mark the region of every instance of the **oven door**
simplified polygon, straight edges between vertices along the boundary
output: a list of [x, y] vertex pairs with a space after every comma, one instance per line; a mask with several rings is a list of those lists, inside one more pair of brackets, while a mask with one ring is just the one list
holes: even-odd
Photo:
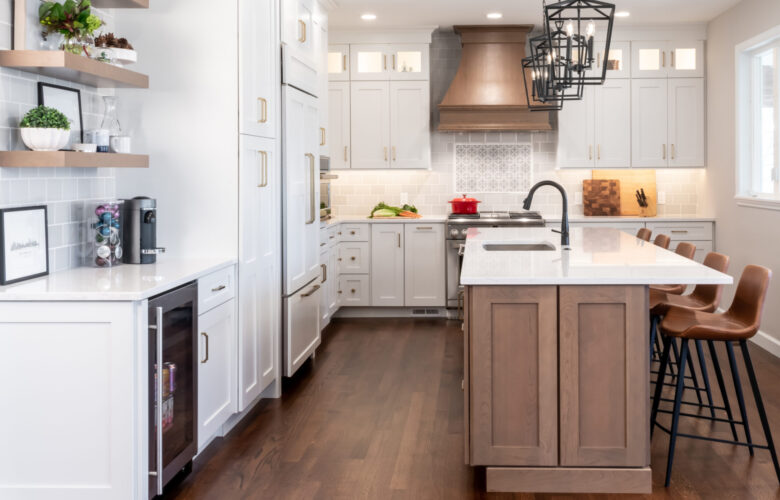
[[462, 288], [460, 284], [460, 276], [463, 258], [463, 251], [465, 247], [466, 240], [446, 240], [446, 276], [447, 298], [447, 308], [458, 308], [459, 294]]

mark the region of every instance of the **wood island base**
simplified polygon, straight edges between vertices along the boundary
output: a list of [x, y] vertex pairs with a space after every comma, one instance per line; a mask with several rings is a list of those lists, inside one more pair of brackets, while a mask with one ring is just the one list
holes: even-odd
[[486, 472], [487, 492], [510, 492], [559, 494], [574, 493], [597, 494], [607, 493], [628, 494], [652, 494], [652, 475], [650, 467], [638, 468], [560, 468], [556, 467], [540, 468], [487, 467]]

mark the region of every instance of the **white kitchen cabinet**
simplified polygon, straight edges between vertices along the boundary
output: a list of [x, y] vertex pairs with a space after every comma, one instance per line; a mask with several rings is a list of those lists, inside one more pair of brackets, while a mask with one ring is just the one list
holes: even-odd
[[216, 433], [220, 432], [222, 426], [232, 414], [237, 412], [237, 400], [238, 394], [236, 378], [238, 371], [236, 359], [236, 301], [232, 299], [198, 316], [198, 323], [198, 447], [199, 453]]
[[320, 293], [320, 330], [322, 330], [329, 324], [331, 316], [330, 303], [330, 296], [329, 292], [331, 288], [332, 278], [332, 268], [329, 268], [330, 260], [330, 250], [326, 248], [325, 250], [320, 253], [321, 276], [320, 281], [321, 286]]
[[328, 52], [328, 61], [327, 68], [329, 81], [349, 82], [350, 78], [350, 73], [349, 69], [350, 65], [350, 46], [347, 44], [341, 44], [337, 45], [329, 45]]
[[331, 168], [335, 170], [350, 168], [350, 138], [350, 83], [346, 81], [331, 81], [328, 88], [328, 127]]
[[390, 118], [391, 168], [417, 169], [430, 167], [430, 98], [429, 81], [392, 81], [390, 85]]
[[322, 292], [318, 278], [310, 284], [284, 300], [285, 328], [285, 340], [284, 344], [285, 358], [285, 376], [291, 377], [300, 367], [315, 351], [321, 342], [319, 322], [320, 318], [320, 296]]
[[317, 59], [317, 75], [318, 89], [317, 96], [319, 124], [319, 155], [324, 156], [329, 156], [329, 145], [330, 141], [329, 132], [329, 109], [328, 64], [328, 57], [327, 46], [328, 34], [327, 15], [320, 6], [319, 2], [315, 2], [315, 16], [313, 21], [315, 54]]
[[317, 99], [292, 87], [283, 86], [283, 100], [285, 107], [283, 171], [285, 188], [284, 207], [284, 225], [287, 243], [284, 255], [284, 262], [286, 279], [284, 286], [285, 294], [291, 294], [310, 282], [319, 272], [319, 169], [317, 163], [317, 154], [319, 145]]
[[668, 151], [669, 166], [676, 167], [700, 167], [705, 165], [704, 150], [704, 130], [705, 126], [704, 95], [704, 80], [700, 78], [677, 78], [668, 80]]
[[342, 242], [336, 247], [337, 255], [337, 270], [338, 274], [368, 274], [371, 269], [370, 260], [370, 244], [367, 242]]
[[359, 275], [340, 275], [338, 279], [339, 306], [356, 307], [370, 306], [370, 300], [369, 275], [365, 274]]
[[704, 49], [702, 41], [636, 41], [631, 43], [632, 51], [631, 59], [632, 63], [631, 78], [689, 77], [704, 77], [703, 63], [704, 59]]
[[405, 233], [403, 224], [378, 223], [372, 224], [371, 247], [371, 306], [404, 306], [404, 241]]
[[317, 56], [315, 50], [313, 27], [315, 0], [281, 0], [282, 4], [281, 21], [282, 28], [281, 35], [281, 40], [292, 53], [296, 54], [295, 58], [316, 70], [316, 64]]
[[662, 167], [668, 165], [667, 128], [668, 107], [667, 102], [667, 79], [632, 79], [632, 167]]
[[564, 106], [558, 113], [558, 142], [557, 162], [560, 168], [592, 168], [594, 164], [594, 110], [593, 99], [594, 93], [593, 86], [585, 86], [582, 100], [566, 101]]
[[371, 224], [367, 223], [342, 223], [337, 232], [337, 236], [341, 242], [366, 242], [370, 240], [371, 230]]
[[390, 80], [429, 80], [429, 44], [392, 44], [389, 49], [390, 56], [389, 75]]
[[278, 376], [277, 349], [277, 338], [280, 331], [281, 289], [281, 230], [280, 226], [281, 184], [280, 160], [277, 154], [276, 141], [241, 135], [239, 158], [239, 237], [238, 304], [239, 326], [238, 347], [239, 409], [243, 410]]
[[390, 80], [388, 60], [390, 57], [391, 45], [387, 44], [352, 44], [349, 51], [350, 55], [350, 79], [353, 81], [386, 81]]
[[392, 80], [429, 80], [429, 44], [412, 44], [396, 43], [394, 44], [354, 44], [350, 46], [350, 77], [352, 81], [371, 80], [383, 81]]
[[412, 224], [404, 224], [405, 235], [404, 242], [404, 276], [405, 296], [404, 305], [408, 307], [416, 306], [439, 307], [446, 307], [445, 253], [444, 224]]
[[390, 164], [390, 107], [389, 82], [383, 81], [351, 81], [351, 164], [352, 168], [367, 169], [389, 168]]
[[592, 70], [588, 74], [589, 77], [596, 76], [600, 76], [604, 66], [607, 65], [606, 76], [607, 79], [625, 79], [630, 77], [631, 65], [630, 66], [631, 54], [631, 46], [630, 42], [624, 41], [616, 41], [612, 40], [610, 44], [610, 48], [608, 56], [605, 61], [605, 55], [603, 51], [599, 51], [596, 55], [596, 61]]
[[275, 21], [278, 17], [278, 2], [274, 0], [239, 0], [239, 95], [240, 133], [264, 137], [273, 138], [277, 136], [278, 123], [280, 66], [278, 25]]
[[612, 167], [625, 168], [631, 166], [631, 88], [630, 81], [626, 79], [607, 79], [602, 85], [594, 87], [593, 112], [595, 119], [594, 131], [595, 167], [600, 168], [608, 168]]
[[327, 308], [328, 306], [330, 318], [332, 318], [339, 308], [338, 281], [337, 251], [336, 251], [335, 247], [329, 250], [328, 255], [328, 271], [329, 273], [328, 278], [330, 285], [327, 289], [328, 299]]

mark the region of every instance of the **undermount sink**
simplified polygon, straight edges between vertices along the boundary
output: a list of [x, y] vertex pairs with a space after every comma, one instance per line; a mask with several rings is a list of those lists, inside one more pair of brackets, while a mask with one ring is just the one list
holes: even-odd
[[533, 243], [487, 243], [483, 244], [483, 248], [487, 251], [552, 251], [556, 249], [555, 246], [547, 242], [535, 242]]

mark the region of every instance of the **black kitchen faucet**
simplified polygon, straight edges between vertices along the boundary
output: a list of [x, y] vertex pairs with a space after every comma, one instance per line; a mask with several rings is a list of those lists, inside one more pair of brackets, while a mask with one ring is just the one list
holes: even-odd
[[569, 249], [569, 232], [568, 209], [567, 195], [565, 190], [559, 183], [549, 180], [545, 180], [537, 183], [532, 187], [523, 203], [523, 207], [526, 211], [530, 209], [534, 194], [538, 188], [549, 185], [556, 188], [561, 193], [562, 199], [562, 218], [560, 231], [552, 230], [561, 234], [561, 243], [562, 249]]

